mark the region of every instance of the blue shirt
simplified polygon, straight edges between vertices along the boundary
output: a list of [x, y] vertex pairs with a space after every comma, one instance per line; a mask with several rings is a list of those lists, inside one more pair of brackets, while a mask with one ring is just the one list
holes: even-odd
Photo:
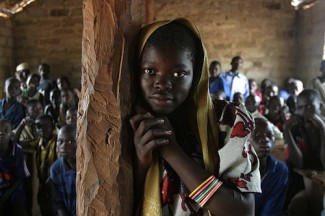
[[244, 98], [246, 98], [249, 94], [249, 84], [248, 80], [246, 76], [240, 73], [236, 74], [230, 71], [228, 72], [224, 72], [220, 73], [215, 84], [213, 86], [209, 87], [210, 89], [210, 93], [212, 94], [217, 91], [219, 90], [224, 92], [226, 96], [228, 101], [233, 101], [233, 95], [237, 92], [239, 92], [243, 94]]
[[[21, 147], [15, 143], [11, 142], [10, 145], [10, 149], [7, 155], [1, 158], [0, 156], [0, 199], [12, 185], [14, 182], [19, 181], [21, 182], [30, 175], [26, 165]], [[16, 190], [20, 189], [21, 191], [22, 187], [23, 186], [19, 186]]]
[[4, 106], [6, 102], [5, 99], [1, 99], [0, 102], [0, 119], [4, 119], [10, 121], [12, 128], [15, 129], [20, 123], [25, 116], [25, 106], [19, 102], [17, 101], [14, 102], [7, 111], [4, 110]]
[[69, 166], [66, 166], [62, 157], [61, 157], [53, 163], [50, 170], [50, 177], [57, 193], [52, 193], [54, 205], [61, 204], [59, 203], [64, 203], [64, 205], [69, 212], [71, 216], [75, 216], [76, 214], [76, 170], [68, 167]]
[[285, 198], [285, 194], [287, 189], [288, 183], [288, 168], [283, 162], [278, 160], [271, 156], [267, 157], [267, 170], [266, 174], [262, 178], [261, 187], [263, 192], [259, 194], [255, 194], [255, 216], [282, 216], [282, 214]]

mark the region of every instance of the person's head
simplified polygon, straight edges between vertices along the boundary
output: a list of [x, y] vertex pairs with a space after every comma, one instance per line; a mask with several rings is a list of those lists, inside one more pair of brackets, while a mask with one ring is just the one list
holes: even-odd
[[225, 91], [219, 90], [217, 91], [213, 94], [212, 93], [211, 97], [213, 100], [215, 99], [220, 100], [226, 100], [226, 96], [224, 92]]
[[216, 78], [221, 72], [221, 65], [219, 61], [212, 61], [210, 64], [209, 69], [210, 77]]
[[26, 84], [27, 84], [27, 87], [29, 91], [33, 90], [36, 91], [40, 81], [40, 76], [38, 74], [32, 73], [34, 74], [31, 74], [28, 76]]
[[290, 114], [295, 114], [296, 108], [297, 98], [298, 97], [294, 95], [290, 95], [286, 101], [286, 105], [288, 106]]
[[249, 86], [250, 94], [255, 94], [255, 93], [258, 88], [258, 87], [257, 83], [255, 79], [249, 79]]
[[19, 95], [21, 92], [20, 85], [20, 81], [17, 79], [13, 77], [11, 77], [5, 80], [4, 91], [8, 99], [16, 99]]
[[288, 90], [289, 94], [293, 95], [297, 95], [296, 96], [301, 93], [304, 87], [303, 88], [303, 84], [302, 81], [301, 81], [297, 79], [291, 79], [289, 82], [289, 88]]
[[59, 106], [61, 102], [61, 95], [60, 90], [56, 89], [52, 89], [50, 92], [49, 97], [50, 103], [51, 101], [52, 106], [56, 108], [59, 107]]
[[296, 114], [300, 116], [304, 116], [310, 114], [319, 114], [321, 109], [320, 96], [318, 92], [316, 90], [312, 89], [305, 89], [298, 95], [297, 99], [296, 110]]
[[42, 78], [47, 78], [50, 72], [50, 66], [48, 64], [44, 63], [40, 64], [38, 68], [38, 72]]
[[248, 111], [252, 113], [253, 113], [257, 110], [260, 103], [260, 101], [258, 101], [255, 95], [250, 94], [246, 99], [245, 102], [245, 106]]
[[57, 137], [57, 144], [59, 152], [59, 155], [65, 159], [75, 159], [76, 157], [77, 142], [76, 141], [76, 129], [75, 125], [64, 125], [59, 131]]
[[243, 104], [244, 102], [244, 97], [242, 93], [238, 92], [236, 92], [233, 97], [233, 102], [239, 104]]
[[40, 101], [36, 99], [31, 99], [33, 100], [29, 100], [26, 104], [26, 107], [27, 115], [33, 119], [35, 120], [37, 117], [43, 114], [43, 109], [42, 105]]
[[35, 122], [36, 126], [36, 129], [39, 136], [45, 139], [50, 139], [53, 135], [53, 133], [55, 129], [55, 125], [53, 120], [51, 116], [45, 114], [37, 117]]
[[[1, 119], [0, 122], [0, 153], [6, 153], [9, 149], [10, 139], [11, 141], [12, 135], [12, 129], [11, 125], [9, 121], [4, 119]], [[2, 154], [1, 156], [3, 156]]]
[[274, 84], [269, 85], [267, 88], [266, 86], [265, 96], [271, 98], [269, 97], [277, 96], [278, 94], [278, 86]]
[[[173, 21], [156, 29], [149, 37], [143, 47], [139, 62], [140, 76], [140, 87], [142, 94], [144, 100], [153, 112], [161, 114], [170, 114], [184, 103], [188, 99], [189, 95], [194, 99], [194, 91], [200, 78], [203, 62], [203, 49], [201, 44], [196, 36], [187, 26], [176, 21]], [[199, 53], [202, 57], [202, 59], [199, 58]], [[141, 39], [143, 43], [144, 38]]]
[[240, 56], [236, 56], [234, 57], [233, 57], [230, 64], [231, 64], [231, 71], [236, 72], [238, 72], [241, 68], [243, 65], [243, 60]]
[[76, 125], [77, 121], [77, 107], [70, 107], [66, 112], [65, 121], [66, 119], [66, 124], [72, 124]]
[[280, 115], [280, 112], [283, 106], [284, 106], [284, 102], [282, 98], [278, 96], [274, 96], [270, 97], [268, 104], [268, 111], [269, 115], [276, 116], [276, 115]]
[[28, 63], [23, 63], [19, 64], [16, 68], [16, 77], [20, 82], [25, 83], [26, 83], [26, 81], [30, 73], [30, 71]]
[[60, 94], [61, 96], [61, 102], [62, 104], [66, 104], [70, 106], [73, 105], [74, 105], [74, 94], [72, 90], [73, 89], [64, 89], [66, 90], [61, 90]]
[[325, 75], [325, 60], [322, 60], [321, 64], [320, 65], [320, 71], [324, 77]]
[[275, 139], [274, 132], [270, 124], [266, 119], [260, 118], [255, 118], [255, 128], [251, 136], [251, 143], [253, 146], [257, 154], [259, 159], [263, 159], [269, 156], [271, 153], [273, 149], [275, 143]]
[[272, 81], [268, 79], [263, 79], [261, 83], [261, 90], [264, 95], [266, 92], [267, 87], [271, 85], [272, 85]]
[[59, 76], [61, 77], [57, 78], [56, 82], [57, 84], [57, 86], [60, 91], [69, 89], [71, 86], [70, 79], [69, 81], [68, 77], [64, 76]]

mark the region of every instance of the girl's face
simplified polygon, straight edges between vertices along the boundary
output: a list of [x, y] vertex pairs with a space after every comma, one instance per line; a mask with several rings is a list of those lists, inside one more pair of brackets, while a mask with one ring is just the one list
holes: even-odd
[[193, 64], [191, 52], [184, 50], [176, 50], [168, 46], [156, 45], [151, 46], [145, 46], [142, 55], [140, 63], [140, 84], [144, 100], [146, 101], [153, 111], [159, 114], [169, 114], [172, 112], [184, 102], [189, 94], [193, 78]]

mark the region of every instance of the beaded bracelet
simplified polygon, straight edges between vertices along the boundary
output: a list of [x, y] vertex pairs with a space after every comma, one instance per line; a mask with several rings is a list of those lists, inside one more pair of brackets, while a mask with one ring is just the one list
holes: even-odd
[[214, 176], [212, 175], [197, 187], [197, 188], [188, 196], [202, 207], [205, 205], [205, 204], [219, 188], [222, 184], [223, 182], [218, 179]]

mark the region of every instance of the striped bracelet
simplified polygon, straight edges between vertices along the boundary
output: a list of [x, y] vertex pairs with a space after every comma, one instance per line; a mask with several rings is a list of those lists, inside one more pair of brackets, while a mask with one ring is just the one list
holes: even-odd
[[221, 186], [223, 182], [218, 179], [214, 176], [212, 175], [202, 183], [194, 190], [193, 189], [192, 193], [188, 196], [202, 207], [203, 207], [206, 203], [219, 188]]

